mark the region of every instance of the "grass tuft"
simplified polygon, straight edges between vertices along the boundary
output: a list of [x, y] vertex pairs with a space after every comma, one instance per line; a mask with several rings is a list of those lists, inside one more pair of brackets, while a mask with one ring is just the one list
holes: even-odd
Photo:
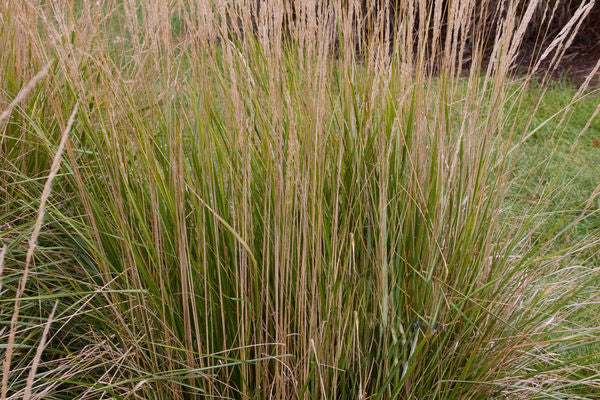
[[549, 79], [594, 4], [584, 1], [560, 31], [539, 39], [530, 68], [517, 73], [515, 65], [540, 2], [406, 1], [391, 7], [364, 2], [274, 1], [148, 2], [105, 0], [101, 1], [11, 2], [0, 5], [0, 45], [7, 49], [0, 56], [0, 241], [0, 347], [4, 358], [1, 399], [76, 399], [317, 398], [330, 399], [595, 398], [600, 393], [598, 311], [598, 178], [580, 164], [593, 161], [599, 99], [592, 75], [577, 88], [552, 84]]

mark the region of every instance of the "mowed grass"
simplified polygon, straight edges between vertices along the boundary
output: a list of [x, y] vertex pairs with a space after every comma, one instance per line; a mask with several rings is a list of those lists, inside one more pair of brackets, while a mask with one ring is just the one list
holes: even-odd
[[[538, 219], [535, 225], [535, 237], [544, 242], [544, 252], [550, 256], [558, 254], [567, 254], [562, 263], [567, 272], [570, 268], [581, 269], [588, 265], [600, 265], [600, 175], [597, 167], [600, 163], [600, 148], [594, 142], [600, 135], [600, 117], [591, 118], [596, 110], [600, 101], [600, 93], [596, 87], [585, 93], [572, 110], [565, 114], [561, 112], [574, 98], [578, 87], [571, 81], [560, 79], [552, 82], [543, 88], [538, 85], [532, 86], [526, 93], [524, 110], [532, 109], [540, 101], [541, 95], [545, 94], [539, 108], [539, 114], [534, 117], [534, 126], [544, 125], [524, 142], [519, 152], [512, 176], [514, 180], [505, 205], [508, 223], [524, 218]], [[600, 316], [594, 309], [593, 300], [588, 307], [570, 318], [574, 326], [597, 326], [600, 322]], [[591, 295], [589, 299], [596, 299], [596, 294], [600, 289], [600, 279], [596, 273], [592, 273], [582, 282], [583, 292]], [[575, 348], [567, 356], [575, 359], [596, 353], [593, 345]], [[573, 375], [577, 377], [587, 373], [581, 370]], [[517, 115], [517, 121], [525, 120], [522, 116]], [[563, 117], [567, 122], [563, 124], [559, 123]], [[547, 232], [553, 232], [549, 241]], [[579, 247], [580, 251], [572, 251]]]
[[[561, 232], [548, 245], [556, 251], [587, 241], [594, 243], [600, 231], [600, 197], [598, 193], [600, 182], [600, 175], [597, 167], [600, 163], [600, 149], [598, 141], [600, 137], [600, 117], [596, 117], [590, 121], [600, 100], [600, 93], [597, 88], [593, 88], [582, 96], [567, 114], [561, 111], [572, 102], [577, 90], [576, 86], [571, 80], [559, 79], [542, 88], [538, 85], [534, 85], [527, 91], [523, 113], [516, 116], [520, 124], [530, 116], [527, 111], [533, 109], [542, 98], [538, 112], [533, 118], [533, 126], [542, 126], [523, 143], [513, 174], [514, 185], [507, 199], [507, 203], [512, 213], [523, 216], [534, 210], [544, 217], [544, 223], [537, 228], [540, 234], [549, 230], [557, 230]], [[583, 262], [590, 262], [590, 256], [594, 263], [598, 263], [599, 249], [598, 245], [592, 245], [575, 259]]]
[[[0, 190], [0, 344], [2, 368], [0, 399], [194, 399], [207, 398], [298, 399], [595, 399], [600, 392], [600, 343], [598, 294], [596, 179], [573, 163], [593, 160], [596, 120], [584, 131], [600, 101], [596, 92], [547, 83], [538, 85], [532, 70], [514, 76], [512, 64], [537, 3], [456, 2], [442, 13], [443, 2], [401, 2], [396, 10], [351, 2], [272, 2], [258, 6], [252, 1], [202, 3], [109, 1], [96, 2], [8, 3], [0, 7], [1, 85]], [[560, 54], [589, 5], [584, 4], [546, 54]]]

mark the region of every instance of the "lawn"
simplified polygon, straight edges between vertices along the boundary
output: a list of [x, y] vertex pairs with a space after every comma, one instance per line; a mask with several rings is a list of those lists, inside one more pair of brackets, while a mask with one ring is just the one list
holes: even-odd
[[600, 198], [598, 194], [600, 179], [594, 166], [600, 165], [600, 148], [593, 142], [600, 137], [600, 119], [596, 117], [590, 121], [599, 102], [600, 96], [598, 89], [593, 89], [583, 94], [573, 109], [564, 114], [562, 110], [576, 98], [577, 86], [567, 80], [559, 80], [551, 83], [548, 87], [542, 88], [537, 85], [529, 89], [525, 98], [524, 114], [529, 116], [528, 110], [533, 109], [541, 97], [541, 92], [546, 92], [532, 123], [534, 127], [543, 126], [527, 138], [522, 147], [513, 173], [515, 181], [507, 200], [513, 213], [520, 216], [527, 215], [532, 211], [537, 213], [545, 221], [537, 228], [542, 233], [548, 230], [556, 229], [560, 232], [549, 245], [554, 250], [558, 251], [588, 240], [591, 246], [575, 258], [583, 263], [592, 261], [587, 257], [593, 257], [593, 264], [598, 264], [598, 246], [593, 243], [598, 240], [600, 225]]

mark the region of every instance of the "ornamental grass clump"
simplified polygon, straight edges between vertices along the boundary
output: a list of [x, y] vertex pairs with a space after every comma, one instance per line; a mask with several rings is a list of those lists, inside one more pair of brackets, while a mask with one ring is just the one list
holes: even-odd
[[[0, 358], [3, 362], [2, 399], [33, 398], [194, 399], [198, 398], [341, 399], [592, 398], [600, 393], [597, 303], [592, 285], [598, 271], [593, 264], [569, 267], [574, 254], [599, 244], [593, 236], [562, 251], [546, 250], [560, 227], [538, 234], [542, 214], [537, 204], [517, 219], [507, 215], [506, 199], [519, 149], [537, 127], [533, 123], [539, 102], [525, 122], [510, 117], [520, 111], [528, 88], [543, 62], [558, 60], [591, 8], [586, 1], [521, 76], [513, 68], [538, 2], [409, 1], [383, 7], [344, 1], [161, 1], [8, 2], [0, 6], [1, 110], [8, 110], [0, 126], [0, 240], [7, 250], [0, 267]], [[571, 107], [586, 93], [589, 79], [558, 117], [567, 125]]]

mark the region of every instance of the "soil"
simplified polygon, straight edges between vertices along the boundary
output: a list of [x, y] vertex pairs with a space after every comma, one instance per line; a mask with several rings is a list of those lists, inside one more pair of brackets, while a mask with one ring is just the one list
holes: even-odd
[[[557, 80], [563, 80], [577, 86], [581, 85], [594, 69], [596, 65], [600, 60], [600, 42], [594, 48], [573, 46], [568, 50], [557, 67], [551, 71], [548, 70], [548, 65], [543, 63], [537, 72], [540, 77], [546, 76], [548, 74], [550, 78]], [[521, 55], [518, 59], [516, 64], [518, 70], [526, 71], [531, 68], [531, 57], [527, 55], [533, 54], [531, 50], [526, 48], [521, 50]], [[600, 88], [600, 67], [590, 82], [590, 88]]]
[[[590, 51], [577, 51], [577, 49], [572, 49], [563, 59], [558, 69], [552, 74], [558, 77], [565, 77], [569, 80], [575, 83], [582, 83], [592, 71], [600, 59], [600, 44]], [[600, 68], [595, 74], [590, 85], [596, 86], [600, 86]]]

